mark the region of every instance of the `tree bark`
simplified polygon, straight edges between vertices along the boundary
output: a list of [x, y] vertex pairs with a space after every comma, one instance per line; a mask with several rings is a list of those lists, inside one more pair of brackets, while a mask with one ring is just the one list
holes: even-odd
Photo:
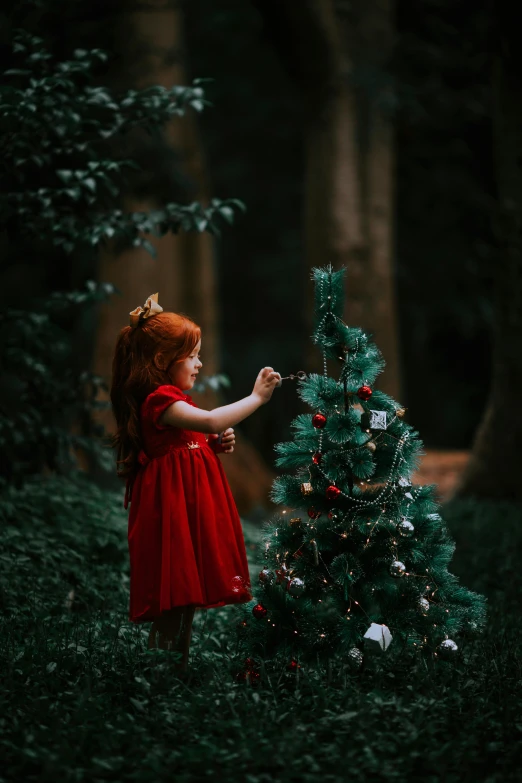
[[[220, 319], [213, 237], [207, 233], [183, 232], [177, 235], [168, 234], [160, 238], [149, 238], [158, 253], [155, 260], [145, 250], [133, 248], [118, 254], [109, 246], [99, 253], [98, 279], [114, 283], [122, 295], [100, 306], [93, 366], [95, 372], [106, 379], [110, 378], [114, 347], [119, 330], [128, 323], [130, 310], [143, 303], [149, 294], [159, 291], [159, 302], [164, 309], [182, 312], [195, 320], [202, 328], [202, 352], [205, 375], [212, 375], [220, 370]], [[166, 0], [150, 0], [135, 5], [125, 12], [133, 35], [121, 44], [126, 48], [123, 61], [128, 59], [131, 45], [136, 59], [129, 74], [113, 74], [122, 86], [140, 88], [155, 84], [167, 87], [187, 83], [183, 49], [183, 17], [180, 4]], [[274, 477], [252, 445], [236, 431], [236, 451], [222, 459], [240, 514], [246, 514], [253, 508], [268, 505], [268, 494]], [[166, 137], [170, 147], [178, 153], [183, 174], [196, 186], [192, 195], [194, 200], [208, 202], [210, 188], [206, 176], [206, 168], [195, 115], [190, 112], [183, 117], [171, 119], [166, 129]], [[220, 396], [211, 390], [193, 396], [199, 406], [209, 408], [222, 404]], [[144, 200], [126, 199], [125, 208], [129, 211], [146, 210], [156, 207], [155, 198]], [[112, 412], [107, 410], [100, 418], [107, 432], [115, 430]]]
[[520, 411], [520, 391], [522, 387], [522, 113], [521, 92], [522, 56], [518, 39], [522, 12], [519, 6], [509, 7], [501, 0], [496, 9], [499, 14], [499, 52], [494, 61], [492, 82], [494, 103], [493, 134], [498, 202], [497, 231], [500, 259], [495, 284], [495, 316], [492, 379], [489, 397], [483, 417], [477, 431], [468, 465], [455, 495], [522, 502], [522, 460], [521, 455], [522, 433], [522, 417]]
[[[343, 265], [347, 267], [345, 321], [370, 331], [380, 348], [388, 365], [378, 382], [381, 388], [395, 398], [400, 398], [400, 369], [397, 310], [394, 283], [393, 252], [394, 194], [394, 141], [392, 120], [383, 107], [390, 93], [384, 72], [393, 44], [392, 0], [354, 0], [350, 5], [332, 0], [309, 0], [296, 4], [289, 0], [256, 3], [264, 18], [269, 32], [288, 70], [300, 81], [309, 109], [309, 120], [305, 131], [305, 176], [304, 221], [307, 278], [312, 267], [331, 263], [336, 269]], [[312, 331], [313, 289], [308, 284], [309, 297], [306, 306]], [[319, 370], [318, 357], [310, 354], [308, 370]]]

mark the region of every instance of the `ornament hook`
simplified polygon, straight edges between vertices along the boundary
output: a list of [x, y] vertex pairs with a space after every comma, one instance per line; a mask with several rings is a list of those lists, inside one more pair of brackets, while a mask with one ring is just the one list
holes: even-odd
[[305, 372], [303, 371], [299, 371], [295, 374], [291, 374], [288, 376], [281, 378], [281, 380], [276, 384], [277, 388], [282, 386], [282, 381], [285, 380], [289, 379], [293, 380], [296, 379], [303, 380], [307, 377]]

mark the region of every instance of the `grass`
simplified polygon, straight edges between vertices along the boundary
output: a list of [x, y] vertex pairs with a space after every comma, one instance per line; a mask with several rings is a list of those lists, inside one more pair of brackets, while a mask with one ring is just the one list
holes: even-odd
[[[121, 507], [121, 496], [103, 492], [80, 480], [55, 479], [30, 483], [23, 491], [10, 491], [3, 500], [0, 588], [0, 658], [2, 677], [0, 696], [0, 781], [206, 781], [260, 783], [271, 781], [441, 781], [499, 783], [518, 780], [522, 741], [520, 624], [522, 511], [514, 506], [453, 502], [444, 510], [458, 545], [452, 568], [470, 588], [487, 594], [489, 601], [488, 631], [454, 666], [442, 665], [434, 672], [402, 679], [377, 674], [350, 675], [342, 685], [328, 686], [319, 672], [298, 677], [289, 673], [254, 688], [236, 682], [234, 650], [237, 609], [233, 607], [196, 613], [190, 673], [176, 676], [168, 654], [145, 652], [149, 625], [135, 626], [127, 621], [128, 579], [126, 516]], [[255, 576], [258, 533], [255, 527], [245, 522], [245, 537]]]

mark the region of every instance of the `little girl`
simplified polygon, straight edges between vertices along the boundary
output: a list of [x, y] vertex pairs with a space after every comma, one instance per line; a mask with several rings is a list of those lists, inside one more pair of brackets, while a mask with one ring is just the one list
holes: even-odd
[[124, 508], [130, 503], [128, 533], [130, 564], [130, 620], [136, 623], [153, 620], [148, 648], [173, 649], [182, 653], [180, 669], [186, 670], [195, 607], [212, 608], [251, 600], [250, 582], [241, 522], [217, 452], [231, 453], [234, 449], [235, 437], [233, 427], [269, 401], [282, 377], [269, 366], [261, 370], [250, 395], [236, 402], [209, 411], [198, 408], [186, 392], [192, 388], [202, 364], [200, 359], [201, 329], [185, 315], [164, 311], [158, 303], [158, 294], [154, 294], [141, 306], [130, 313], [130, 324], [121, 330], [114, 353], [111, 401], [118, 428], [112, 442], [117, 451], [118, 475], [127, 479]]

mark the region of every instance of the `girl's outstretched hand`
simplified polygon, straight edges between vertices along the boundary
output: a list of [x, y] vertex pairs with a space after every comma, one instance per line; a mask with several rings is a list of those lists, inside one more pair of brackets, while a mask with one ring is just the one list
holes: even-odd
[[209, 444], [215, 453], [231, 453], [234, 451], [235, 441], [235, 434], [233, 428], [227, 428], [221, 435], [221, 443], [219, 440], [219, 435], [215, 434], [209, 434], [208, 439]]
[[252, 394], [259, 397], [262, 405], [270, 400], [274, 390], [281, 379], [280, 373], [274, 371], [272, 367], [264, 367], [260, 372], [257, 377]]

